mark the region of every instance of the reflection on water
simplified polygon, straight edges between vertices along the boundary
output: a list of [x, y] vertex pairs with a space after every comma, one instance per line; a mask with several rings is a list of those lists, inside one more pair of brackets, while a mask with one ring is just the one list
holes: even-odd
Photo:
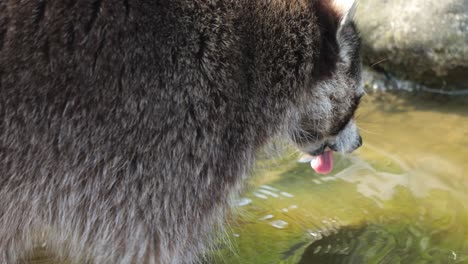
[[240, 213], [233, 219], [229, 230], [237, 235], [230, 238], [232, 246], [216, 251], [210, 262], [219, 263], [413, 263], [468, 263], [468, 160], [468, 108], [466, 102], [451, 100], [439, 97], [430, 99], [413, 98], [409, 95], [374, 94], [367, 97], [358, 113], [358, 120], [364, 140], [364, 146], [353, 155], [336, 156], [337, 164], [331, 175], [321, 176], [314, 174], [309, 165], [296, 162], [298, 155], [292, 150], [286, 151], [284, 157], [261, 161], [251, 190], [243, 196], [251, 202], [239, 208]]

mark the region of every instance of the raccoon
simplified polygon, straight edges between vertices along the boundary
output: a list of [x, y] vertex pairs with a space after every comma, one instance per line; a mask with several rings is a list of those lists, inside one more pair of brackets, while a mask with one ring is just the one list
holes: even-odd
[[360, 83], [359, 35], [352, 19], [352, 3], [329, 0], [119, 0], [2, 0], [0, 7], [0, 263], [18, 263], [37, 245], [42, 244], [60, 260], [67, 259], [76, 263], [196, 263], [208, 240], [229, 209], [229, 200], [240, 191], [255, 160], [255, 153], [273, 137], [286, 134], [302, 151], [314, 156], [313, 167], [320, 173], [327, 173], [332, 167], [332, 151], [351, 152], [362, 144], [353, 116], [363, 92]]

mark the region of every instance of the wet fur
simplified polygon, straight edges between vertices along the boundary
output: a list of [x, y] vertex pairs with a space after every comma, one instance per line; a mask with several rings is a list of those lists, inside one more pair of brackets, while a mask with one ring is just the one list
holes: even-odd
[[[336, 37], [342, 15], [327, 1], [275, 0], [240, 1], [218, 0], [207, 1], [169, 0], [142, 1], [90, 0], [77, 1], [25, 0], [2, 0], [0, 8], [0, 263], [16, 263], [38, 243], [43, 243], [60, 258], [86, 263], [194, 263], [214, 226], [220, 224], [231, 197], [239, 191], [254, 161], [255, 152], [271, 138], [281, 133], [287, 134], [304, 149], [337, 136], [331, 132], [338, 121], [345, 122], [357, 94], [355, 86], [348, 85], [356, 76], [342, 76], [346, 61], [340, 53], [340, 40]], [[351, 150], [355, 138], [346, 146]]]

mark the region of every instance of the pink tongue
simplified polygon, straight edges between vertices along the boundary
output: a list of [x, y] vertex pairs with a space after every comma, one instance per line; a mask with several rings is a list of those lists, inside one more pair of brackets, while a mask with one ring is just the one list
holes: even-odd
[[317, 173], [322, 174], [326, 174], [330, 173], [333, 167], [333, 155], [331, 150], [324, 152], [322, 155], [314, 157], [311, 162], [311, 166]]

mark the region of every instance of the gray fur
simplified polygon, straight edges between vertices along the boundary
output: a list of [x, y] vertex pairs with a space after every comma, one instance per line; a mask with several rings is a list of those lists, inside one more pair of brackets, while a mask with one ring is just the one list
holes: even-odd
[[[104, 263], [194, 263], [213, 229], [221, 223], [231, 197], [239, 191], [254, 161], [255, 152], [271, 138], [281, 133], [289, 134], [300, 147], [326, 141], [340, 132], [332, 130], [340, 123], [347, 123], [357, 95], [358, 73], [349, 74], [350, 68], [360, 67], [356, 32], [350, 29], [341, 35], [336, 26], [344, 14], [334, 14], [328, 1], [276, 0], [77, 0], [2, 0], [0, 8], [0, 263], [16, 263], [38, 243], [44, 243], [49, 251], [75, 262]], [[352, 49], [344, 53], [338, 50], [344, 45]]]

